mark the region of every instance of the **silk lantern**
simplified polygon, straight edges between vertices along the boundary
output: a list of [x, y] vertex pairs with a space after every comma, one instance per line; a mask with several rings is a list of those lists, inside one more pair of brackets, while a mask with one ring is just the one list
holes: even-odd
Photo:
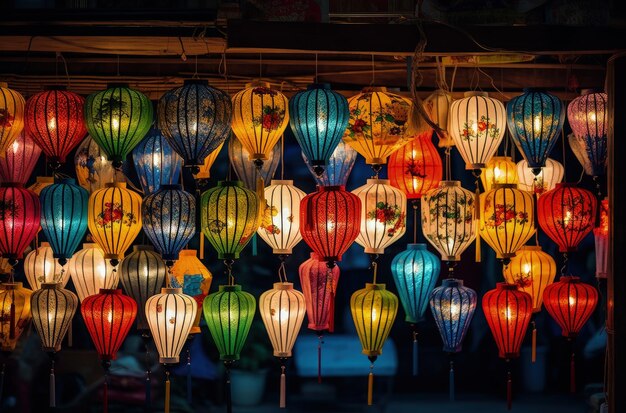
[[332, 333], [334, 329], [334, 304], [336, 292], [340, 274], [339, 266], [335, 265], [332, 269], [329, 269], [324, 261], [315, 253], [311, 253], [310, 258], [303, 262], [299, 267], [299, 275], [302, 289], [307, 307], [308, 328], [316, 332], [320, 336], [325, 329]]
[[545, 166], [540, 168], [540, 172], [536, 175], [534, 175], [526, 160], [523, 160], [517, 163], [517, 172], [519, 180], [518, 189], [533, 193], [539, 196], [546, 192], [555, 188], [557, 183], [559, 183], [563, 180], [564, 174], [564, 166], [559, 162], [547, 157]]
[[40, 201], [36, 194], [29, 190], [23, 188], [21, 184], [11, 183], [2, 183], [0, 186], [0, 255], [5, 258], [9, 259], [12, 265], [16, 264], [17, 260], [22, 258], [23, 252], [28, 244], [33, 240], [39, 229], [40, 223]]
[[87, 297], [98, 293], [100, 289], [115, 289], [119, 281], [119, 275], [115, 268], [105, 256], [104, 252], [96, 243], [85, 243], [83, 248], [74, 254], [68, 263], [68, 270], [76, 290], [78, 296], [81, 302]]
[[423, 101], [423, 107], [429, 117], [441, 130], [436, 132], [439, 139], [438, 147], [446, 147], [453, 146], [454, 142], [450, 137], [447, 129], [450, 106], [452, 102], [452, 96], [448, 91], [441, 89], [437, 89]]
[[25, 185], [31, 175], [41, 153], [41, 148], [37, 145], [29, 134], [22, 131], [11, 145], [8, 146], [4, 157], [0, 157], [0, 182], [16, 182]]
[[27, 188], [28, 189], [32, 191], [38, 196], [39, 196], [41, 192], [44, 188], [53, 184], [54, 182], [54, 177], [38, 176], [36, 178], [36, 182]]
[[0, 351], [9, 353], [14, 350], [21, 335], [27, 327], [31, 319], [31, 312], [30, 299], [32, 291], [23, 287], [22, 282], [7, 282], [0, 285]]
[[302, 154], [304, 161], [311, 174], [314, 178], [317, 184], [321, 186], [331, 186], [346, 185], [348, 178], [353, 168], [358, 153], [350, 146], [341, 141], [333, 152], [327, 163], [323, 173], [319, 176], [314, 172], [313, 168], [304, 154]]
[[553, 282], [556, 274], [556, 264], [551, 255], [543, 251], [541, 246], [523, 246], [518, 251], [515, 257], [511, 258], [511, 262], [503, 271], [504, 278], [507, 283], [517, 285], [519, 290], [527, 293], [533, 298], [533, 312], [540, 312], [543, 300], [543, 295], [545, 288]]
[[116, 181], [124, 181], [124, 176], [120, 173], [121, 177], [117, 179], [116, 171], [113, 167], [112, 162], [107, 159], [105, 152], [101, 150], [97, 143], [88, 135], [78, 147], [74, 158], [76, 174], [80, 186], [92, 193], [96, 190], [104, 188], [105, 184]]
[[25, 101], [22, 95], [16, 91], [8, 88], [7, 83], [0, 82], [0, 157], [4, 157], [5, 153], [9, 147], [15, 140], [24, 128], [24, 117]]
[[257, 182], [260, 177], [265, 182], [269, 182], [273, 177], [279, 164], [281, 147], [276, 144], [259, 170], [255, 164], [249, 161], [250, 154], [241, 143], [239, 140], [231, 137], [228, 144], [228, 152], [229, 158], [237, 176], [240, 181], [244, 182], [246, 188], [254, 191], [257, 187]]
[[222, 142], [216, 149], [209, 153], [209, 155], [205, 158], [204, 162], [199, 171], [196, 175], [196, 179], [210, 179], [210, 170], [217, 158], [225, 142]]
[[583, 90], [582, 96], [578, 97], [570, 102], [567, 109], [568, 118], [573, 134], [569, 139], [570, 146], [587, 174], [593, 176], [604, 175], [607, 163], [608, 104], [608, 97], [606, 93], [589, 90]]
[[555, 144], [560, 134], [565, 118], [565, 109], [563, 103], [557, 96], [535, 89], [524, 89], [524, 93], [511, 99], [507, 104], [507, 123], [513, 141], [535, 175], [539, 174]]
[[257, 233], [273, 250], [273, 254], [291, 255], [293, 247], [299, 243], [302, 239], [300, 232], [300, 205], [301, 201], [306, 195], [305, 193], [293, 185], [293, 181], [289, 180], [272, 180], [270, 186], [266, 187], [264, 191], [266, 204], [264, 215]]
[[30, 134], [37, 145], [42, 148], [52, 169], [56, 171], [65, 161], [66, 157], [80, 142], [86, 134], [86, 129], [83, 111], [85, 99], [76, 93], [67, 91], [61, 86], [54, 86], [47, 90], [33, 95], [27, 100], [25, 108], [25, 130]]
[[502, 156], [504, 157], [494, 156], [487, 164], [480, 176], [485, 192], [487, 192], [492, 189], [495, 184], [518, 184], [517, 167], [510, 157]]
[[58, 262], [54, 257], [54, 253], [48, 242], [41, 242], [39, 247], [27, 254], [24, 261], [24, 272], [29, 285], [33, 291], [40, 290], [42, 283], [59, 283], [63, 289], [69, 280], [70, 274]]
[[153, 127], [147, 136], [134, 148], [132, 153], [135, 167], [143, 192], [145, 196], [155, 193], [163, 184], [176, 184], [179, 182], [182, 164], [182, 158], [175, 152], [167, 141], [157, 129]]
[[596, 278], [607, 278], [608, 270], [609, 228], [609, 208], [608, 199], [606, 198], [601, 201], [600, 208], [600, 217], [599, 226], [593, 229], [595, 243], [596, 261]]
[[307, 90], [296, 93], [289, 102], [289, 109], [290, 125], [305, 157], [313, 168], [316, 175], [320, 175], [324, 172], [326, 164], [342, 138], [348, 124], [349, 112], [348, 101], [344, 96], [331, 90], [329, 84], [314, 84], [309, 86]]

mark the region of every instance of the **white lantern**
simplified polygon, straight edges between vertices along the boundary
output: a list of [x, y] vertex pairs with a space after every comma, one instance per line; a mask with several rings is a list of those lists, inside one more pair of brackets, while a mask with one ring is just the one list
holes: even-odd
[[295, 343], [296, 338], [300, 330], [306, 311], [305, 299], [303, 294], [293, 288], [293, 283], [284, 282], [274, 283], [273, 289], [264, 292], [259, 299], [259, 310], [273, 347], [275, 357], [283, 358], [292, 356], [292, 349]]
[[449, 113], [452, 101], [452, 97], [450, 93], [442, 89], [436, 90], [423, 101], [423, 106], [430, 119], [442, 129], [442, 133], [437, 133], [439, 140], [438, 146], [441, 147], [453, 146], [454, 142], [450, 137], [447, 130]]
[[63, 268], [53, 256], [53, 251], [48, 242], [41, 242], [39, 247], [29, 253], [26, 257], [24, 263], [24, 272], [30, 286], [33, 291], [40, 289], [42, 283], [60, 283], [60, 288], [64, 288], [69, 280], [70, 276], [69, 272]]
[[529, 167], [527, 161], [523, 160], [517, 163], [517, 172], [519, 180], [518, 189], [535, 193], [539, 195], [555, 188], [557, 183], [562, 182], [564, 175], [564, 168], [561, 163], [551, 158], [547, 158], [545, 166], [541, 168], [541, 172], [536, 176], [532, 173], [532, 168]]
[[67, 264], [67, 268], [76, 289], [76, 291], [81, 302], [88, 296], [98, 294], [101, 289], [116, 289], [119, 281], [119, 274], [105, 257], [104, 251], [94, 243], [84, 243], [82, 249], [74, 254]]

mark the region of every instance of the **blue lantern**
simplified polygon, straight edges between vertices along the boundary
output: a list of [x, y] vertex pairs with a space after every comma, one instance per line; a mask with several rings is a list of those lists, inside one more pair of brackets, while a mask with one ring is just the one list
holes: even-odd
[[347, 100], [344, 96], [331, 90], [329, 84], [314, 84], [309, 86], [307, 91], [296, 93], [289, 102], [289, 111], [290, 125], [299, 144], [314, 171], [318, 176], [322, 174], [327, 163], [333, 152], [342, 138], [347, 126], [349, 118], [349, 108]]
[[[243, 146], [239, 140], [233, 137], [229, 140], [228, 151], [229, 158], [237, 176], [245, 185], [247, 189], [255, 191], [257, 187], [257, 180], [259, 176], [258, 170], [255, 164], [250, 161], [250, 154]], [[276, 171], [280, 158], [281, 145], [275, 145], [268, 159], [263, 162], [260, 171], [260, 176], [265, 183], [270, 182]]]
[[41, 227], [53, 251], [53, 257], [58, 259], [60, 265], [64, 265], [72, 256], [81, 242], [87, 230], [87, 214], [89, 194], [86, 190], [76, 184], [75, 179], [60, 179], [55, 183], [43, 189], [40, 194], [41, 210]]
[[146, 138], [143, 139], [132, 152], [135, 168], [143, 190], [146, 196], [155, 192], [159, 189], [162, 184], [176, 184], [179, 180], [182, 164], [182, 160], [178, 154], [174, 151], [167, 141], [157, 129], [153, 127]]
[[142, 204], [142, 219], [144, 231], [157, 250], [161, 253], [163, 259], [171, 267], [174, 261], [178, 259], [179, 253], [186, 245], [194, 235], [196, 231], [196, 209], [194, 196], [182, 190], [180, 185], [165, 184], [159, 190], [145, 198]]
[[525, 89], [523, 94], [510, 100], [507, 105], [507, 120], [512, 139], [535, 175], [539, 174], [557, 140], [562, 128], [565, 117], [565, 107], [559, 98], [548, 93], [530, 89]]
[[305, 162], [310, 172], [315, 179], [317, 184], [321, 186], [345, 186], [352, 170], [357, 157], [357, 152], [350, 146], [341, 141], [333, 152], [327, 163], [326, 167], [323, 173], [319, 177], [315, 172], [304, 153], [302, 155]]

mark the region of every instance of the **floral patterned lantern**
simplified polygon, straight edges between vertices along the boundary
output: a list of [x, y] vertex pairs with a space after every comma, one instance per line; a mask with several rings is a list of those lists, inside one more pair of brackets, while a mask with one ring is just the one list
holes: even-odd
[[543, 252], [541, 246], [523, 246], [517, 252], [516, 256], [512, 258], [510, 264], [503, 269], [504, 278], [507, 283], [517, 285], [519, 290], [527, 293], [533, 298], [533, 312], [537, 312], [541, 311], [544, 290], [549, 285], [553, 283], [556, 273], [556, 263], [550, 254]]
[[28, 244], [33, 240], [39, 229], [40, 223], [40, 201], [36, 194], [16, 183], [4, 183], [0, 185], [0, 256], [7, 258], [14, 264], [23, 257], [23, 252]]
[[132, 153], [136, 171], [145, 196], [155, 193], [163, 184], [176, 184], [179, 182], [182, 163], [182, 159], [172, 148], [167, 141], [154, 126], [149, 133], [135, 148]]
[[323, 173], [319, 177], [315, 172], [303, 152], [302, 155], [306, 165], [318, 185], [323, 186], [345, 186], [354, 165], [357, 156], [357, 152], [350, 146], [341, 141], [333, 152], [327, 163]]
[[280, 145], [275, 145], [259, 170], [253, 162], [249, 162], [250, 154], [241, 143], [238, 139], [230, 138], [228, 145], [228, 152], [229, 158], [237, 176], [240, 181], [244, 182], [246, 188], [254, 191], [257, 187], [257, 182], [260, 177], [265, 182], [269, 182], [274, 176], [280, 160]]
[[582, 96], [578, 97], [569, 103], [567, 110], [568, 120], [573, 132], [569, 139], [570, 146], [587, 174], [593, 176], [604, 175], [607, 164], [608, 99], [607, 93], [584, 90]]
[[291, 255], [293, 247], [299, 243], [302, 239], [300, 232], [300, 202], [306, 195], [305, 193], [293, 185], [293, 181], [289, 180], [272, 180], [270, 186], [266, 187], [264, 191], [266, 204], [265, 213], [258, 231], [259, 236], [272, 248], [274, 254]]
[[608, 237], [609, 229], [609, 210], [608, 199], [606, 198], [600, 202], [600, 219], [599, 226], [593, 229], [595, 243], [596, 261], [596, 278], [607, 278], [608, 270], [608, 257], [609, 241]]
[[41, 242], [39, 247], [27, 254], [24, 261], [24, 272], [29, 285], [34, 292], [41, 288], [42, 283], [59, 283], [61, 288], [65, 288], [70, 276], [69, 272], [64, 269], [53, 256], [53, 251], [48, 242]]
[[111, 264], [109, 259], [105, 259], [105, 253], [97, 244], [91, 243], [83, 244], [83, 249], [75, 253], [70, 260], [68, 264], [68, 271], [71, 277], [81, 303], [87, 297], [98, 293], [100, 289], [115, 289], [119, 282], [119, 275], [114, 266]]
[[116, 171], [113, 167], [112, 162], [108, 160], [104, 152], [100, 148], [98, 144], [88, 135], [78, 147], [74, 158], [76, 174], [79, 184], [91, 194], [96, 190], [104, 188], [105, 184], [116, 181], [124, 181], [124, 175], [119, 173], [120, 177], [116, 178]]
[[517, 173], [519, 180], [518, 189], [533, 193], [539, 196], [546, 192], [555, 188], [557, 183], [562, 182], [564, 175], [564, 166], [559, 162], [550, 158], [547, 158], [545, 164], [537, 175], [534, 175], [526, 160], [523, 160], [517, 163]]
[[30, 299], [32, 291], [23, 287], [22, 282], [10, 282], [1, 284], [0, 293], [0, 351], [4, 353], [12, 352], [15, 348], [18, 340], [28, 325], [31, 319], [31, 314]]
[[423, 101], [423, 107], [431, 120], [440, 127], [441, 131], [436, 132], [439, 139], [438, 147], [443, 147], [453, 146], [455, 142], [451, 139], [447, 130], [450, 107], [453, 99], [450, 93], [442, 89], [436, 90]]
[[210, 170], [217, 158], [225, 142], [222, 142], [216, 149], [209, 153], [209, 155], [205, 158], [204, 162], [199, 171], [196, 175], [196, 179], [210, 179]]
[[305, 299], [307, 310], [308, 328], [316, 332], [320, 338], [324, 330], [328, 330], [330, 332], [334, 332], [334, 307], [336, 291], [340, 274], [339, 266], [335, 265], [332, 269], [329, 269], [325, 262], [315, 253], [311, 253], [310, 258], [302, 263], [299, 267], [299, 273], [302, 289]]
[[25, 101], [22, 95], [14, 90], [8, 88], [6, 83], [0, 81], [0, 157], [2, 157], [24, 128], [24, 117]]
[[16, 182], [25, 185], [31, 175], [41, 153], [41, 149], [34, 141], [31, 136], [23, 131], [7, 149], [4, 157], [0, 157], [0, 182]]
[[504, 157], [494, 156], [487, 164], [480, 176], [485, 192], [487, 192], [492, 189], [495, 184], [518, 184], [517, 165], [512, 161], [510, 157]]

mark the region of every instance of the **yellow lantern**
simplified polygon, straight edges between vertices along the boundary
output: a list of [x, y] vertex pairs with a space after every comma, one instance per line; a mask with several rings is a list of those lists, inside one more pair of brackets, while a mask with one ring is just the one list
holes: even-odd
[[510, 264], [504, 268], [503, 273], [506, 282], [510, 284], [516, 284], [519, 290], [529, 293], [533, 300], [533, 312], [540, 312], [543, 300], [543, 293], [546, 287], [553, 283], [556, 273], [556, 264], [554, 258], [542, 250], [541, 246], [522, 246], [511, 260]]
[[75, 253], [69, 261], [67, 265], [68, 272], [71, 277], [81, 303], [86, 297], [100, 293], [100, 289], [116, 289], [119, 282], [119, 275], [108, 259], [105, 259], [105, 253], [96, 243], [85, 243], [82, 250]]
[[9, 263], [7, 258], [0, 258], [0, 274], [10, 274], [13, 268]]
[[491, 190], [494, 184], [517, 184], [518, 182], [517, 167], [510, 157], [504, 156], [502, 157], [498, 156], [494, 156], [487, 164], [480, 176], [485, 192]]
[[223, 141], [219, 146], [206, 157], [202, 166], [200, 166], [199, 172], [195, 176], [196, 179], [210, 179], [210, 170], [212, 166], [215, 162], [224, 144]]
[[36, 178], [36, 182], [27, 188], [30, 190], [34, 192], [38, 195], [40, 195], [41, 191], [45, 188], [53, 184], [54, 182], [54, 177], [42, 176], [37, 176]]
[[0, 157], [4, 157], [7, 149], [15, 140], [22, 131], [24, 127], [24, 116], [25, 100], [21, 94], [9, 88], [6, 83], [0, 81]]
[[31, 312], [30, 299], [32, 291], [23, 287], [22, 282], [13, 282], [9, 283], [0, 284], [0, 351], [5, 352], [10, 352], [14, 350], [19, 338], [27, 326], [31, 319]]
[[64, 269], [53, 256], [53, 251], [48, 242], [41, 242], [39, 247], [29, 253], [26, 257], [24, 263], [24, 272], [31, 289], [35, 291], [40, 289], [42, 283], [60, 283], [60, 288], [64, 288], [70, 277], [69, 272]]
[[93, 192], [89, 198], [88, 209], [88, 227], [95, 242], [101, 247], [105, 254], [104, 258], [111, 260], [111, 264], [115, 267], [124, 256], [125, 251], [129, 248], [141, 229], [142, 224], [141, 217], [141, 197], [135, 192], [126, 189], [126, 183], [118, 182], [106, 183], [104, 188]]

